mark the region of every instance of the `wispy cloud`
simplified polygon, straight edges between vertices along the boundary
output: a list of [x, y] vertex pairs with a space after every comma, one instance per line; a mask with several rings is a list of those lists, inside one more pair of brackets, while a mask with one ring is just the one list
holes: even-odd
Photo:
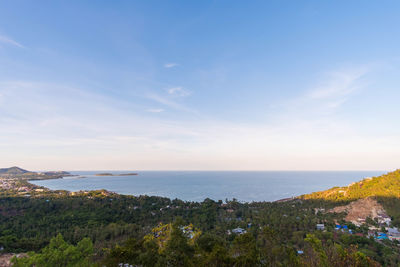
[[24, 48], [24, 46], [11, 38], [3, 35], [0, 35], [0, 43], [2, 43], [15, 46], [20, 48]]
[[160, 95], [156, 93], [150, 93], [146, 95], [147, 98], [152, 100], [163, 105], [171, 108], [177, 110], [185, 111], [187, 112], [196, 113], [195, 111], [189, 108], [185, 107], [185, 106], [170, 99], [172, 97], [165, 97]]
[[165, 110], [160, 108], [158, 109], [149, 109], [145, 110], [148, 112], [155, 113], [160, 113], [164, 111]]
[[190, 92], [181, 87], [175, 87], [167, 89], [168, 94], [175, 96], [183, 97], [186, 96], [190, 95]]
[[179, 66], [179, 64], [175, 63], [168, 63], [164, 64], [164, 67], [167, 68], [171, 68]]
[[315, 99], [321, 99], [336, 98], [345, 97], [355, 91], [360, 87], [358, 83], [361, 78], [366, 75], [370, 71], [365, 66], [360, 68], [331, 72], [326, 75], [327, 76], [321, 84], [316, 88], [310, 91], [306, 96]]
[[[240, 122], [233, 118], [228, 119], [196, 113], [184, 105], [185, 98], [174, 97], [166, 91], [149, 93], [146, 97], [155, 102], [151, 106], [141, 107], [139, 113], [121, 108], [121, 102], [113, 103], [106, 97], [88, 92], [84, 88], [78, 89], [60, 85], [24, 82], [0, 83], [0, 92], [5, 100], [0, 106], [0, 122], [2, 126], [0, 133], [0, 162], [6, 165], [16, 162], [25, 166], [67, 169], [96, 169], [100, 168], [115, 169], [245, 169], [249, 170], [264, 169], [362, 169], [375, 168], [388, 169], [397, 164], [396, 159], [400, 158], [400, 152], [392, 147], [399, 147], [400, 143], [397, 132], [390, 129], [381, 135], [377, 136], [369, 135], [360, 129], [349, 116], [345, 118], [321, 111], [336, 110], [360, 90], [365, 90], [364, 85], [369, 79], [368, 71], [362, 72], [348, 70], [331, 72], [317, 81], [317, 85], [304, 90], [301, 96], [291, 101], [292, 106], [283, 104], [273, 115], [276, 119], [254, 122]], [[164, 109], [178, 111], [159, 116], [150, 116], [153, 114], [143, 114], [143, 110], [156, 113]]]
[[366, 86], [366, 79], [364, 79], [371, 70], [369, 66], [362, 66], [349, 69], [342, 69], [324, 73], [319, 79], [316, 86], [314, 86], [307, 90], [305, 90], [303, 94], [288, 101], [284, 104], [283, 109], [286, 110], [286, 116], [295, 118], [298, 117], [310, 116], [311, 118], [315, 118], [319, 115], [333, 112], [350, 100], [353, 95]]

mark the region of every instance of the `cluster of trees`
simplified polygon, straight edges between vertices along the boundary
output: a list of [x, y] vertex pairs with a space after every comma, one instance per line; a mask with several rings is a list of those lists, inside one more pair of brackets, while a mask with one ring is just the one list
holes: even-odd
[[235, 236], [233, 242], [228, 242], [218, 235], [207, 233], [194, 239], [189, 237], [182, 231], [183, 220], [178, 219], [172, 225], [168, 232], [168, 238], [161, 244], [155, 239], [144, 238], [140, 240], [132, 238], [128, 240], [122, 245], [117, 245], [108, 251], [103, 260], [96, 262], [92, 243], [89, 238], [83, 238], [76, 246], [68, 244], [60, 234], [50, 240], [49, 244], [38, 253], [30, 252], [27, 257], [13, 258], [12, 262], [14, 267], [31, 267], [35, 266], [50, 267], [56, 266], [83, 267], [108, 266], [122, 266], [126, 264], [134, 266], [213, 266], [217, 267], [222, 266], [309, 266], [380, 266], [380, 264], [368, 257], [354, 246], [346, 248], [336, 243], [327, 244], [311, 233], [304, 238], [305, 245], [304, 250], [300, 255], [293, 248], [278, 242], [277, 233], [267, 227], [262, 230], [261, 234], [256, 237], [250, 233]]
[[[366, 237], [335, 232], [334, 228], [336, 220], [344, 224], [343, 215], [317, 212], [316, 207], [326, 207], [332, 204], [321, 200], [296, 200], [278, 203], [261, 202], [257, 203], [240, 203], [235, 200], [225, 203], [207, 199], [201, 203], [191, 202], [155, 197], [108, 196], [99, 191], [84, 195], [63, 197], [35, 198], [10, 197], [0, 199], [0, 243], [8, 252], [36, 251], [30, 258], [35, 261], [59, 249], [50, 238], [61, 234], [68, 244], [76, 244], [88, 237], [93, 243], [93, 255], [89, 256], [91, 264], [100, 263], [107, 266], [119, 266], [115, 263], [129, 263], [133, 265], [154, 266], [245, 266], [269, 265], [316, 266], [322, 262], [328, 262], [328, 266], [340, 266], [338, 262], [352, 262], [356, 267], [359, 262], [367, 262], [371, 267], [378, 263], [390, 266], [400, 263], [399, 251], [391, 244], [382, 244]], [[196, 231], [192, 238], [182, 234], [181, 225], [189, 225], [191, 222]], [[248, 232], [242, 235], [233, 234], [231, 230], [238, 227], [244, 228]], [[324, 223], [327, 231], [315, 231], [316, 223]], [[166, 235], [159, 234], [156, 238], [147, 238], [165, 229], [169, 229]], [[178, 218], [182, 219], [172, 225], [168, 224]], [[303, 255], [298, 255], [297, 250], [305, 251]], [[159, 226], [161, 221], [169, 227]], [[354, 225], [348, 224], [350, 228], [357, 230]], [[365, 233], [368, 229], [357, 229]], [[164, 241], [160, 242], [159, 237], [163, 237]], [[319, 246], [311, 246], [313, 242]], [[57, 244], [61, 243], [58, 236]]]
[[233, 242], [229, 243], [221, 237], [209, 233], [202, 235], [194, 241], [184, 234], [181, 227], [182, 221], [178, 219], [172, 226], [167, 238], [161, 246], [156, 239], [129, 239], [122, 246], [118, 245], [109, 250], [103, 260], [95, 262], [94, 252], [92, 242], [87, 238], [83, 239], [75, 246], [68, 244], [60, 234], [50, 240], [50, 244], [37, 253], [32, 252], [26, 257], [11, 259], [15, 267], [27, 267], [40, 266], [47, 267], [60, 266], [80, 267], [99, 266], [121, 266], [127, 265], [149, 267], [156, 266], [213, 266], [217, 267], [232, 266], [347, 266], [357, 267], [378, 266], [381, 265], [352, 246], [345, 248], [337, 243], [325, 244], [313, 234], [309, 234], [304, 238], [305, 246], [304, 252], [299, 255], [293, 248], [279, 243], [274, 231], [266, 227], [259, 236], [255, 237], [250, 233], [235, 236]]
[[62, 266], [77, 267], [83, 267], [96, 266], [92, 261], [93, 251], [93, 244], [89, 238], [85, 238], [80, 241], [76, 246], [68, 244], [63, 238], [61, 234], [58, 234], [57, 236], [51, 239], [49, 245], [42, 249], [40, 253], [30, 252], [27, 257], [13, 257], [12, 262], [14, 267], [31, 267], [35, 266], [46, 267]]

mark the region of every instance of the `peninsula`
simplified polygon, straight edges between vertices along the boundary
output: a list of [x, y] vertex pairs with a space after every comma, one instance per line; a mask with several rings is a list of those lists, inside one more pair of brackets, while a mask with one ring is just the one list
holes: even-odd
[[137, 173], [129, 173], [121, 174], [105, 173], [97, 173], [99, 174], [95, 174], [95, 176], [135, 176], [139, 174]]
[[16, 178], [26, 180], [34, 180], [55, 179], [71, 176], [77, 176], [65, 171], [54, 171], [36, 172], [30, 171], [14, 166], [15, 167], [5, 168], [1, 168], [0, 171], [0, 177], [5, 178]]

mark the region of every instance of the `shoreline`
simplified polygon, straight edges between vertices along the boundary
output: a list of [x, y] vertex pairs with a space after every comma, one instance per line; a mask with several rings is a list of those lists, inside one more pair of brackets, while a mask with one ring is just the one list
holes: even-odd
[[[215, 201], [218, 201], [222, 199], [230, 199], [225, 197], [211, 196], [210, 197], [204, 196], [203, 200], [200, 197], [192, 199], [179, 196], [166, 196], [154, 194], [145, 194], [121, 193], [104, 188], [80, 189], [75, 191], [66, 189], [51, 189], [45, 185], [36, 184], [35, 182], [42, 180], [62, 179], [72, 177], [84, 179], [85, 178], [93, 178], [91, 177], [86, 177], [83, 173], [82, 175], [63, 172], [67, 175], [59, 176], [36, 177], [32, 179], [10, 178], [4, 177], [0, 177], [0, 181], [5, 180], [9, 182], [13, 181], [18, 184], [4, 188], [0, 183], [0, 188], [9, 189], [14, 192], [14, 194], [19, 196], [34, 197], [41, 195], [35, 192], [42, 193], [47, 192], [51, 194], [62, 194], [59, 192], [64, 192], [63, 195], [69, 195], [73, 196], [82, 193], [97, 192], [101, 191], [109, 195], [116, 195], [136, 197], [145, 196], [151, 196], [165, 198], [172, 200], [173, 199], [178, 199], [187, 202], [193, 202], [200, 203], [207, 199], [211, 199]], [[302, 192], [295, 193], [291, 196], [285, 197], [286, 196], [274, 198], [269, 198], [273, 200], [256, 200], [252, 199], [248, 200], [241, 200], [237, 197], [229, 197], [241, 203], [277, 203], [286, 202], [297, 199], [302, 198], [302, 196], [316, 192], [327, 190], [331, 188], [328, 184], [326, 187], [316, 190], [313, 189]], [[97, 173], [99, 174], [89, 174], [92, 176], [108, 176], [111, 178], [117, 176], [122, 176], [127, 174]], [[37, 173], [37, 175], [41, 175], [43, 173]], [[152, 193], [158, 193], [156, 191]]]
[[[177, 199], [184, 202], [200, 203], [205, 202], [203, 201], [210, 198], [206, 198], [201, 201], [191, 200], [185, 200], [180, 198], [176, 198], [164, 196], [156, 195], [145, 195], [147, 194], [140, 195], [126, 194], [120, 193], [106, 189], [102, 188], [103, 189], [83, 190], [74, 191], [63, 189], [51, 189], [45, 186], [36, 185], [30, 181], [48, 180], [57, 179], [62, 179], [66, 177], [72, 177], [70, 176], [66, 176], [64, 177], [53, 178], [45, 179], [37, 179], [27, 180], [26, 182], [30, 185], [35, 189], [44, 189], [48, 192], [58, 192], [62, 191], [68, 193], [69, 196], [75, 196], [81, 193], [86, 194], [93, 192], [98, 192], [100, 191], [110, 195], [117, 195], [127, 197], [125, 196], [132, 197], [138, 197], [145, 196], [152, 197], [165, 198], [170, 200]], [[269, 201], [265, 200], [259, 201], [243, 201], [239, 199], [233, 198], [227, 200], [229, 201], [236, 200], [242, 204], [261, 203], [275, 203], [288, 202], [299, 198], [302, 195], [297, 195], [299, 196], [295, 196]], [[72, 175], [78, 178], [88, 178], [86, 177], [80, 177], [80, 175]], [[212, 199], [213, 201], [217, 202], [220, 200]]]

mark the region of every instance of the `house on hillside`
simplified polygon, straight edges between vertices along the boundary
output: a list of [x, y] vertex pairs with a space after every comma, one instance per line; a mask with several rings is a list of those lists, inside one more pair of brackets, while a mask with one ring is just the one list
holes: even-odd
[[377, 234], [379, 235], [375, 238], [378, 240], [384, 240], [388, 239], [388, 237], [386, 233], [378, 232]]
[[400, 241], [400, 233], [398, 229], [399, 228], [394, 227], [392, 228], [387, 228], [388, 234], [388, 238], [392, 241], [396, 240]]
[[377, 216], [378, 222], [381, 226], [382, 225], [386, 224], [388, 227], [391, 223], [391, 219], [388, 215], [384, 214], [380, 214]]
[[368, 237], [375, 237], [376, 235], [376, 231], [374, 230], [368, 230]]
[[351, 234], [354, 232], [350, 229], [349, 229], [347, 225], [341, 225], [337, 224], [335, 227], [335, 230], [339, 231], [340, 230], [343, 232], [347, 232]]
[[316, 216], [318, 213], [324, 213], [325, 211], [325, 209], [323, 208], [315, 208], [314, 211]]
[[240, 234], [238, 235], [246, 233], [246, 230], [239, 227], [232, 230], [232, 232], [236, 234]]
[[325, 228], [324, 224], [317, 224], [316, 227], [317, 230], [324, 230]]

